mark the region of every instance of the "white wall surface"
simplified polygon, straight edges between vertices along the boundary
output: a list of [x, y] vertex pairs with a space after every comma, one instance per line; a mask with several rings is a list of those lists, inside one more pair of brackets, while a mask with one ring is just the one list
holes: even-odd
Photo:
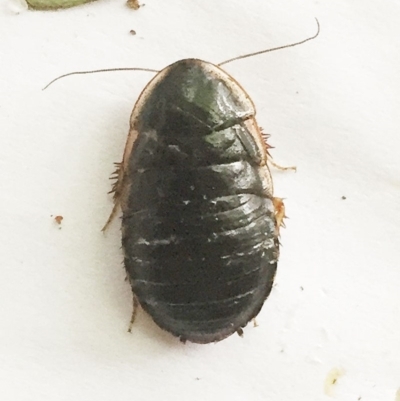
[[[72, 9], [53, 12], [35, 12], [24, 9], [17, 0], [1, 0], [0, 9], [0, 392], [2, 401], [140, 400], [319, 401], [334, 399], [345, 401], [394, 401], [400, 399], [400, 254], [400, 2], [396, 1], [201, 0], [145, 0], [145, 6], [136, 12], [125, 7], [123, 0], [102, 0]], [[118, 220], [104, 237], [100, 230], [111, 209], [108, 175], [113, 171], [113, 162], [121, 160], [131, 109], [151, 74], [134, 72], [99, 74], [66, 78], [43, 92], [41, 88], [56, 76], [70, 71], [127, 66], [161, 68], [181, 58], [195, 57], [216, 63], [234, 56], [303, 39], [316, 31], [314, 16], [319, 18], [322, 32], [317, 39], [302, 46], [228, 64], [225, 69], [242, 83], [257, 104], [259, 124], [271, 134], [272, 154], [280, 164], [297, 164], [298, 173], [274, 171], [276, 195], [286, 198], [288, 220], [281, 236], [282, 247], [276, 285], [258, 318], [259, 327], [247, 326], [243, 339], [235, 335], [217, 345], [184, 344], [157, 328], [145, 314], [140, 312], [132, 334], [126, 333], [131, 313], [131, 296], [122, 265]], [[65, 218], [59, 227], [50, 216], [61, 215]]]

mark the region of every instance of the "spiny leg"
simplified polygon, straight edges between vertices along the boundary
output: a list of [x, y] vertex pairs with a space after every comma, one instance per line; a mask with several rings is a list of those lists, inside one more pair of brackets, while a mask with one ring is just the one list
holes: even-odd
[[273, 161], [273, 160], [269, 153], [269, 149], [274, 148], [268, 143], [268, 139], [269, 139], [271, 135], [267, 133], [264, 132], [262, 127], [260, 127], [260, 133], [265, 145], [267, 156], [268, 156], [267, 161], [271, 165], [277, 169], [286, 171], [287, 170], [292, 170], [297, 171], [297, 167], [293, 166], [285, 167], [287, 166], [281, 166]]
[[114, 206], [107, 221], [101, 231], [105, 232], [117, 214], [120, 203], [121, 191], [123, 176], [124, 176], [122, 167], [122, 163], [118, 162], [113, 164], [116, 165], [116, 170], [110, 175], [110, 180], [116, 180], [112, 185], [112, 189], [107, 193], [113, 193]]
[[284, 221], [283, 220], [288, 217], [285, 214], [285, 206], [283, 202], [283, 199], [281, 198], [274, 197], [273, 199], [273, 203], [275, 210], [276, 226], [277, 234], [279, 237], [279, 233], [280, 227], [285, 227]]

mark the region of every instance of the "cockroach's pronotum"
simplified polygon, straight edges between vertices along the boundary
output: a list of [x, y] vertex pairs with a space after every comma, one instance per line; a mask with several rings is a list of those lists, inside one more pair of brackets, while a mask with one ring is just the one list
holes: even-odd
[[[131, 116], [129, 133], [122, 161], [118, 166], [114, 188], [114, 209], [104, 229], [108, 226], [120, 205], [122, 212], [122, 241], [126, 271], [133, 291], [135, 308], [140, 304], [158, 326], [185, 341], [208, 343], [222, 340], [236, 332], [240, 334], [249, 321], [257, 316], [272, 288], [279, 254], [279, 228], [285, 213], [282, 199], [274, 197], [272, 180], [268, 165], [271, 161], [265, 139], [255, 119], [255, 108], [248, 94], [221, 66], [235, 60], [301, 44], [315, 38], [319, 33], [319, 22], [316, 35], [299, 42], [237, 57], [215, 65], [198, 59], [179, 60], [160, 71], [136, 68], [132, 69], [158, 72], [138, 98]], [[63, 76], [91, 72], [73, 72]]]

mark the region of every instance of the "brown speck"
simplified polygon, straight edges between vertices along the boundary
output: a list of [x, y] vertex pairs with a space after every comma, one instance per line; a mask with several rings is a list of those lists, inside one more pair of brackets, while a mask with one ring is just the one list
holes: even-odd
[[60, 225], [63, 219], [63, 216], [59, 215], [58, 215], [54, 217], [55, 222]]
[[342, 200], [346, 200], [347, 199], [346, 196], [342, 196], [341, 198]]
[[126, 3], [128, 7], [134, 10], [138, 10], [141, 6], [138, 1], [139, 0], [127, 0], [127, 3]]
[[136, 31], [132, 29], [131, 31], [130, 29], [130, 34], [132, 35], [136, 35]]

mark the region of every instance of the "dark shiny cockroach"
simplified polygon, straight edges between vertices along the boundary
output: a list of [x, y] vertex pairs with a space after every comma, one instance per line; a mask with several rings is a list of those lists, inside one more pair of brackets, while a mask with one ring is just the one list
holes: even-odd
[[122, 161], [116, 172], [117, 180], [113, 188], [115, 204], [105, 230], [120, 205], [122, 210], [122, 241], [126, 271], [133, 290], [135, 306], [132, 321], [138, 304], [149, 314], [158, 326], [185, 341], [204, 343], [220, 341], [236, 332], [242, 334], [242, 328], [259, 313], [272, 288], [279, 254], [279, 230], [284, 214], [284, 206], [281, 199], [274, 197], [272, 179], [267, 163], [271, 161], [266, 143], [255, 118], [255, 107], [246, 91], [220, 66], [234, 60], [300, 44], [317, 37], [318, 34], [301, 42], [238, 57], [216, 65], [197, 59], [186, 59], [176, 62], [159, 72], [144, 89], [133, 110], [130, 121], [130, 129]]

